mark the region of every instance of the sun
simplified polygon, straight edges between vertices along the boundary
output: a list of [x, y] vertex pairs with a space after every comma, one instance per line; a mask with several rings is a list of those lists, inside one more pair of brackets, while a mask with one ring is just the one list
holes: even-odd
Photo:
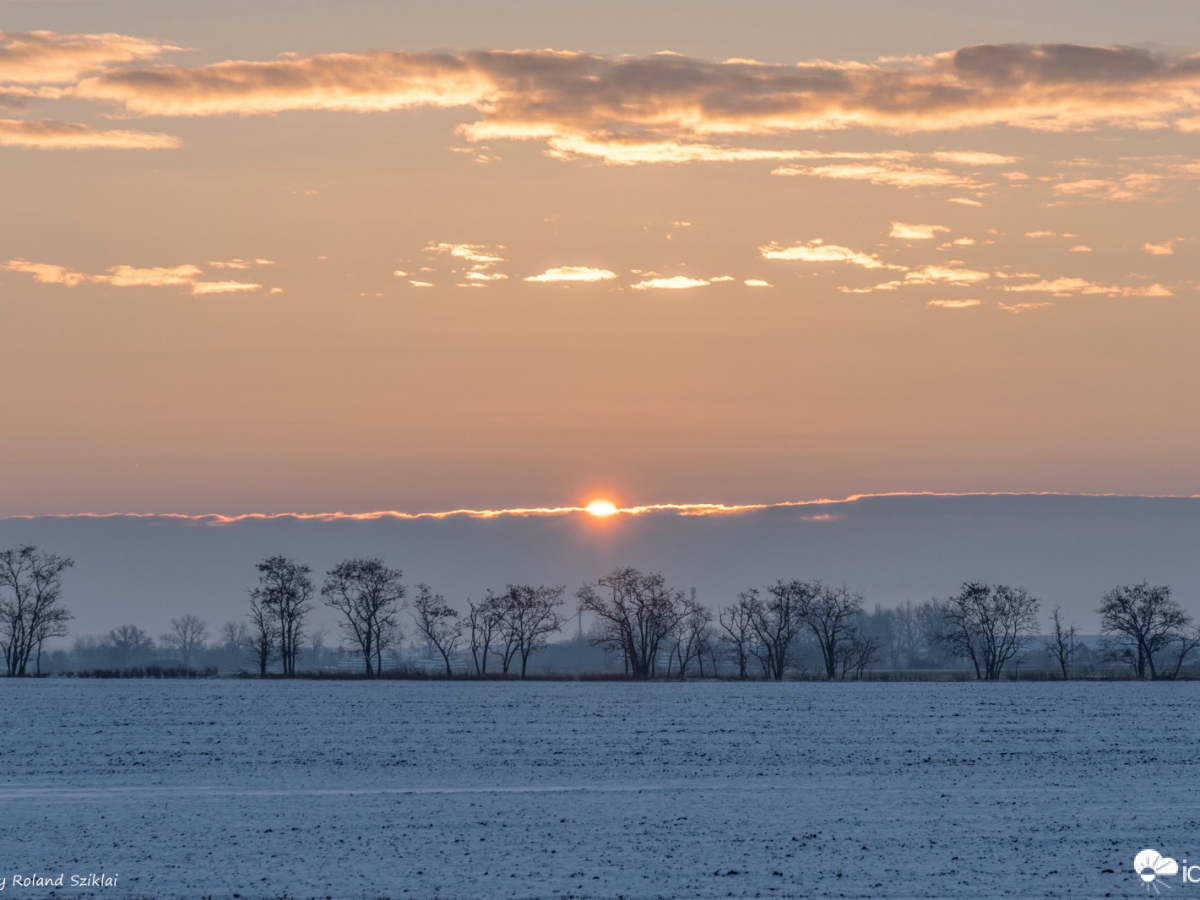
[[590, 515], [597, 517], [608, 517], [617, 514], [618, 510], [615, 504], [607, 500], [600, 499], [590, 502], [585, 508]]

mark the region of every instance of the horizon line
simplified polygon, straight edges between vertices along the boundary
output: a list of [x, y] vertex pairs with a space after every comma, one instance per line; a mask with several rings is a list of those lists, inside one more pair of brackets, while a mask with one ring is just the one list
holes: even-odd
[[[496, 509], [459, 508], [443, 511], [408, 512], [400, 510], [380, 510], [360, 512], [287, 512], [224, 514], [220, 513], [128, 512], [89, 512], [0, 515], [0, 520], [145, 518], [179, 520], [211, 525], [228, 525], [248, 521], [270, 521], [283, 519], [323, 522], [344, 521], [402, 520], [465, 518], [477, 519], [551, 517], [583, 514], [593, 518], [611, 518], [621, 516], [638, 516], [655, 513], [674, 513], [680, 516], [736, 515], [764, 510], [849, 504], [864, 500], [888, 498], [1052, 497], [1134, 499], [1200, 499], [1200, 494], [1137, 494], [1046, 491], [945, 492], [927, 491], [895, 491], [889, 492], [853, 494], [841, 499], [823, 498], [743, 504], [701, 502], [693, 503], [657, 503], [628, 506], [613, 506], [600, 514], [588, 506], [605, 500], [598, 498], [583, 506], [523, 507]], [[810, 517], [815, 520], [832, 519], [831, 515]]]

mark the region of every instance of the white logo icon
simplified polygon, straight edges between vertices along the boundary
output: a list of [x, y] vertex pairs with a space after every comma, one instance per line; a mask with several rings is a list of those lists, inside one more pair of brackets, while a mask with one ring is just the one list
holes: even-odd
[[1153, 849], [1145, 849], [1137, 854], [1134, 861], [1134, 867], [1135, 871], [1146, 885], [1148, 891], [1152, 888], [1157, 894], [1161, 887], [1170, 887], [1159, 881], [1160, 878], [1178, 874], [1179, 866], [1175, 859], [1162, 856], [1159, 852]]

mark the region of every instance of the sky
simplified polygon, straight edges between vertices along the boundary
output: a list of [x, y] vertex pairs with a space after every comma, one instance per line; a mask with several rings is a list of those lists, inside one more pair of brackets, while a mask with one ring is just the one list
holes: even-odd
[[1199, 495], [1197, 191], [1200, 186], [1200, 21], [1191, 2], [589, 3], [104, 2], [0, 3], [0, 517], [89, 513], [244, 514], [576, 508], [602, 496], [620, 506], [713, 503], [736, 506], [895, 492]]

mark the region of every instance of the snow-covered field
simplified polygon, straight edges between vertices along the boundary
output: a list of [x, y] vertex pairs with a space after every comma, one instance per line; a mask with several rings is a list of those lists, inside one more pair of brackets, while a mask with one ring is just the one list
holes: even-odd
[[[77, 896], [80, 890], [13, 887], [11, 875], [118, 875], [117, 887], [95, 889], [95, 896], [412, 898], [585, 897], [1138, 897], [1147, 891], [1132, 870], [1133, 856], [1145, 847], [1200, 862], [1200, 684], [733, 684], [78, 681], [0, 681], [4, 728], [0, 751], [0, 896]], [[1174, 878], [1172, 897], [1200, 896], [1200, 888]]]

